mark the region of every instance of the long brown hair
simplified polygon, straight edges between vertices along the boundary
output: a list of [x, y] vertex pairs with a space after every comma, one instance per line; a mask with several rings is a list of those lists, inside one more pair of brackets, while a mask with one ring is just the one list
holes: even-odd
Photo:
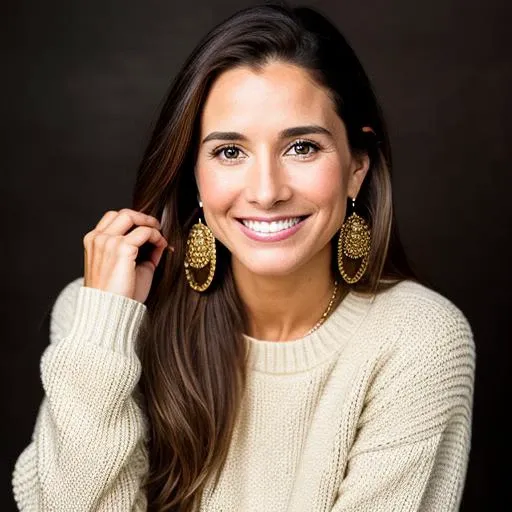
[[[350, 288], [365, 293], [374, 293], [405, 278], [413, 278], [397, 234], [392, 205], [390, 170], [391, 152], [387, 131], [381, 110], [368, 78], [353, 50], [339, 31], [320, 12], [307, 8], [292, 8], [284, 3], [246, 7], [212, 29], [195, 48], [172, 83], [139, 168], [134, 189], [133, 208], [163, 219], [162, 233], [176, 251], [165, 257], [156, 271], [147, 303], [148, 313], [141, 328], [137, 346], [142, 365], [140, 388], [150, 428], [148, 446], [150, 469], [145, 487], [150, 510], [195, 510], [208, 477], [218, 475], [224, 463], [246, 380], [244, 333], [246, 318], [232, 277], [229, 252], [217, 241], [218, 265], [214, 281], [207, 292], [200, 294], [190, 289], [184, 275], [184, 249], [189, 228], [197, 219], [197, 191], [194, 174], [201, 111], [213, 81], [223, 72], [236, 66], [248, 66], [259, 70], [270, 60], [279, 60], [305, 68], [330, 94], [339, 117], [344, 121], [351, 151], [369, 153], [371, 165], [357, 200], [358, 213], [366, 218], [372, 228], [372, 244], [368, 267], [364, 277]], [[361, 131], [362, 126], [371, 126], [375, 133]]]

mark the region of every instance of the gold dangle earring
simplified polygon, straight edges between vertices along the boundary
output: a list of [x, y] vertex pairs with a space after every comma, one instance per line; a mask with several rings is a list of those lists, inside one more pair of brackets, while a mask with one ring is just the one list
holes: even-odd
[[[352, 198], [352, 213], [342, 226], [339, 237], [338, 244], [337, 258], [339, 271], [343, 279], [349, 284], [353, 284], [359, 281], [367, 268], [371, 242], [371, 231], [367, 222], [360, 216], [355, 213], [355, 198]], [[362, 258], [359, 268], [353, 276], [349, 276], [344, 266], [345, 264], [343, 260], [344, 255], [353, 260]]]
[[[192, 226], [187, 239], [184, 265], [186, 278], [191, 288], [198, 292], [202, 292], [206, 290], [212, 282], [214, 276], [216, 265], [216, 248], [214, 235], [209, 227], [201, 222], [200, 216], [198, 222]], [[203, 271], [209, 266], [208, 274], [205, 280], [201, 283], [197, 281], [194, 273], [198, 271]], [[199, 207], [202, 208], [202, 202], [199, 200]]]

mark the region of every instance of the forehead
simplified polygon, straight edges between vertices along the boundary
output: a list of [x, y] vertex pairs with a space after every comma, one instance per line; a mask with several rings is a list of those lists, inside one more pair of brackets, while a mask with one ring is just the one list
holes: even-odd
[[305, 122], [326, 125], [332, 125], [337, 117], [333, 104], [325, 88], [316, 83], [307, 71], [294, 65], [280, 62], [268, 63], [262, 70], [256, 70], [246, 66], [234, 68], [224, 72], [214, 82], [206, 100], [201, 117], [201, 127], [203, 132], [214, 128], [218, 130], [221, 126], [231, 129], [237, 128], [247, 130], [251, 127], [289, 124]]

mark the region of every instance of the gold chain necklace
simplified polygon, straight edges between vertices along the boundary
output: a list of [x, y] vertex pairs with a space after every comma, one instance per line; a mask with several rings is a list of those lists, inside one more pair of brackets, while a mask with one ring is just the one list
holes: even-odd
[[323, 324], [327, 317], [332, 307], [337, 294], [338, 286], [338, 281], [335, 281], [334, 286], [334, 290], [327, 306], [327, 307], [319, 321], [307, 332], [305, 336], [309, 335], [310, 334], [316, 330]]

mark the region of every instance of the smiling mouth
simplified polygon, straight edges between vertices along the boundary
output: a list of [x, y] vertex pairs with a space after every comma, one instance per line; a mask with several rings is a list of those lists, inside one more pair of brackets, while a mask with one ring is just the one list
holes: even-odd
[[247, 219], [236, 219], [247, 228], [256, 233], [265, 234], [269, 234], [278, 233], [290, 229], [308, 217], [309, 216], [302, 216], [285, 218], [275, 221], [259, 221]]

